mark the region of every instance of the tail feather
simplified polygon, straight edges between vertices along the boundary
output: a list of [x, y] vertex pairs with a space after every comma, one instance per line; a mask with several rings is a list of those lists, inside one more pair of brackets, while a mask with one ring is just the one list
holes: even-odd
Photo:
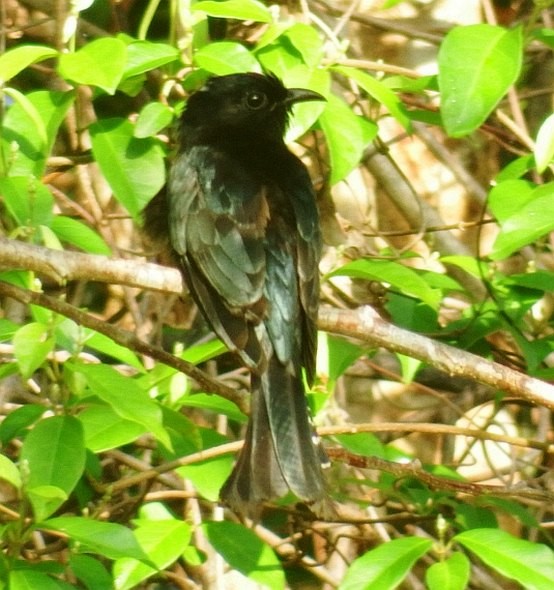
[[292, 491], [297, 498], [312, 506], [315, 512], [329, 511], [320, 507], [329, 506], [321, 463], [321, 454], [313, 440], [313, 429], [310, 423], [302, 381], [291, 364], [284, 366], [274, 356], [270, 361], [267, 371], [260, 376], [252, 375], [252, 396], [251, 416], [245, 439], [245, 444], [234, 469], [221, 491], [221, 499], [237, 512], [252, 518], [258, 518], [264, 502], [281, 497]]

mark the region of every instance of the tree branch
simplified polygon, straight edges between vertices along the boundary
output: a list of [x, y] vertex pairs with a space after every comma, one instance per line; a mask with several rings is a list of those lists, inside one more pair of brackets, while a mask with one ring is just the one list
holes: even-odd
[[[364, 307], [356, 310], [320, 309], [319, 326], [322, 330], [355, 338], [376, 347], [381, 347], [416, 358], [449, 374], [469, 377], [498, 389], [514, 397], [554, 409], [554, 386], [473, 354], [397, 327], [385, 321], [372, 308]], [[73, 252], [57, 251], [0, 237], [0, 268], [30, 270], [45, 274], [59, 281], [78, 280], [89, 280], [126, 285], [138, 288], [180, 294], [184, 288], [179, 270], [137, 260], [115, 260], [100, 256]], [[230, 387], [225, 394], [214, 388], [217, 382], [195, 367], [162, 350], [151, 346], [129, 333], [125, 333], [123, 342], [117, 328], [90, 316], [65, 303], [42, 294], [20, 290], [18, 297], [49, 308], [56, 304], [60, 313], [109, 336], [120, 343], [175, 367], [228, 398], [234, 390]], [[237, 403], [244, 407], [245, 400], [240, 394]], [[3, 293], [9, 296], [4, 285]]]

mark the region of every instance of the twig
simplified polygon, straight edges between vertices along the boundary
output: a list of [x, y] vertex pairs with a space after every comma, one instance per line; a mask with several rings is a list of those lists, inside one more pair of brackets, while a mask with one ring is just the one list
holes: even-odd
[[59, 299], [40, 293], [28, 290], [0, 281], [0, 294], [17, 300], [26, 304], [35, 304], [44, 307], [71, 319], [79, 324], [92, 329], [107, 336], [123, 346], [146, 355], [180, 371], [196, 380], [200, 386], [210, 393], [215, 393], [232, 401], [243, 411], [248, 413], [248, 394], [226, 386], [219, 381], [212, 378], [192, 364], [140, 339], [130, 332], [116, 327], [106, 322], [100, 320]]

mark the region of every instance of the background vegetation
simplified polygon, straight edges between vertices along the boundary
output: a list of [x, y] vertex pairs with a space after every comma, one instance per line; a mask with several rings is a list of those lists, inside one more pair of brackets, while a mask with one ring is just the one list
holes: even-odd
[[[4, 0], [0, 9], [0, 192], [1, 400], [0, 445], [0, 588], [22, 589], [245, 588], [258, 583], [270, 588], [411, 589], [550, 589], [554, 581], [552, 447], [554, 289], [552, 157], [554, 153], [552, 1], [398, 1], [335, 3], [321, 0], [267, 6], [254, 0], [197, 1]], [[340, 512], [336, 522], [318, 522], [289, 498], [267, 509], [260, 523], [242, 523], [217, 504], [218, 490], [230, 471], [248, 412], [248, 376], [213, 338], [182, 289], [181, 278], [165, 256], [140, 236], [141, 210], [165, 185], [166, 163], [174, 147], [171, 129], [187, 97], [208, 75], [267, 69], [290, 85], [310, 88], [325, 95], [328, 102], [299, 105], [286, 138], [310, 168], [318, 194], [325, 240], [318, 381], [309, 398], [330, 455], [329, 488]]]

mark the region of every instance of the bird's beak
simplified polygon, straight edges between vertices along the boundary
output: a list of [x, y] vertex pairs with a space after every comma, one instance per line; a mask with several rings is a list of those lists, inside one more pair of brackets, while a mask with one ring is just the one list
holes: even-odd
[[318, 93], [307, 89], [297, 88], [292, 88], [287, 90], [287, 95], [284, 102], [288, 108], [289, 107], [296, 103], [300, 102], [313, 101], [326, 101], [325, 97]]

